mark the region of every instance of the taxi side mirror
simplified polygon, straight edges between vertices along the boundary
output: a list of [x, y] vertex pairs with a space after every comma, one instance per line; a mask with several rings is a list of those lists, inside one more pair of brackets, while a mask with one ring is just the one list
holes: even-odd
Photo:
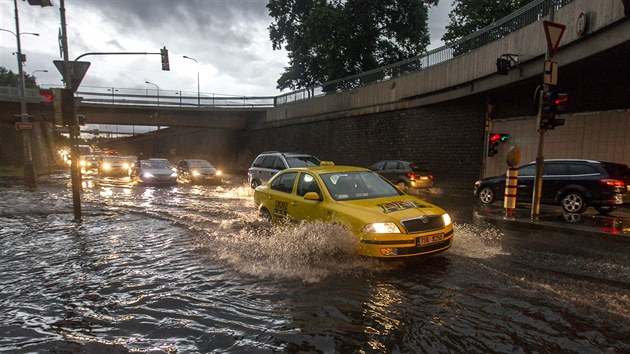
[[319, 201], [320, 199], [320, 197], [318, 193], [316, 192], [309, 192], [305, 194], [304, 197], [305, 200], [312, 200]]

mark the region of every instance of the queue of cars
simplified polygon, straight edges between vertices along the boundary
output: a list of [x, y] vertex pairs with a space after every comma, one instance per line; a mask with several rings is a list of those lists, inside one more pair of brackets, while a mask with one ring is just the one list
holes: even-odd
[[169, 160], [161, 158], [154, 158], [138, 160], [137, 156], [97, 155], [82, 155], [80, 161], [81, 173], [84, 175], [92, 175], [100, 177], [128, 177], [133, 181], [146, 184], [175, 184], [179, 181], [186, 183], [220, 183], [222, 172], [207, 161], [202, 159], [184, 159], [174, 166]]

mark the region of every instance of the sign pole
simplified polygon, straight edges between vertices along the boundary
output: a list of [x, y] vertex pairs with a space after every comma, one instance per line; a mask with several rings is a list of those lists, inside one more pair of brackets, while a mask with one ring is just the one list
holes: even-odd
[[[81, 202], [81, 176], [79, 166], [80, 156], [77, 142], [78, 138], [79, 127], [76, 118], [76, 112], [74, 112], [74, 105], [64, 105], [61, 110], [72, 109], [72, 116], [74, 120], [74, 124], [70, 124], [68, 127], [71, 145], [71, 175], [73, 202], [74, 221], [81, 222], [82, 217]], [[61, 35], [61, 42], [63, 54], [64, 69], [63, 73], [65, 88], [71, 90], [74, 94], [72, 68], [69, 61], [67, 35], [64, 0], [60, 0]]]

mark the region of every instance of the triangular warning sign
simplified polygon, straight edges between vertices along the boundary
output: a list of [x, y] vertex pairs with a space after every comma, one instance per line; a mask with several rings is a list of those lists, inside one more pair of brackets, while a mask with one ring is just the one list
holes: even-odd
[[547, 41], [549, 53], [550, 57], [553, 57], [557, 50], [562, 36], [564, 32], [566, 27], [565, 25], [552, 22], [544, 20], [546, 21], [543, 21], [545, 33]]
[[[67, 61], [68, 65], [70, 66], [71, 84], [72, 89], [75, 91], [77, 90], [88, 69], [90, 65], [90, 62], [78, 61]], [[62, 75], [65, 75], [64, 65], [64, 61], [57, 60], [52, 61]]]

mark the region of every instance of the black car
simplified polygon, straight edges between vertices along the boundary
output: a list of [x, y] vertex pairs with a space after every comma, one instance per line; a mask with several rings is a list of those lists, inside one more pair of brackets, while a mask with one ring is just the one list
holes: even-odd
[[[583, 213], [590, 205], [601, 213], [606, 214], [612, 212], [618, 205], [629, 202], [630, 188], [630, 170], [627, 165], [618, 163], [602, 161], [570, 159], [544, 160], [541, 200], [542, 204], [560, 205], [567, 213]], [[474, 194], [482, 204], [489, 204], [497, 200], [503, 199], [506, 181], [506, 175], [486, 178], [475, 183]], [[518, 168], [517, 201], [530, 203], [532, 199], [536, 169], [536, 163], [532, 162]]]
[[434, 186], [434, 178], [425, 164], [420, 162], [414, 162], [398, 160], [385, 160], [374, 163], [368, 168], [378, 173], [393, 183], [402, 187], [421, 188], [430, 188]]

